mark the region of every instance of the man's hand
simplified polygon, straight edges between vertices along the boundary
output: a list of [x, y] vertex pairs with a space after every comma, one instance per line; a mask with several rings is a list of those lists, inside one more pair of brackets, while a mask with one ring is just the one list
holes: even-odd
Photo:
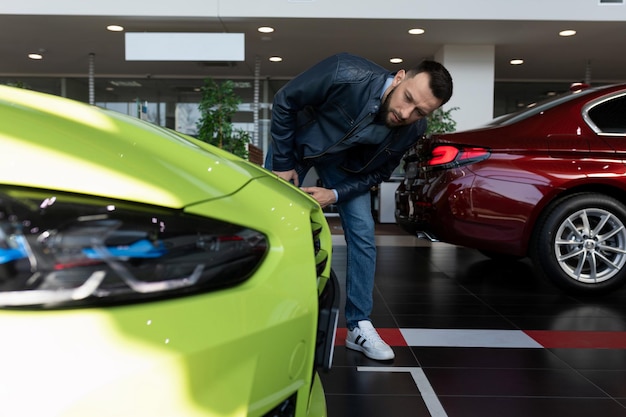
[[289, 171], [272, 171], [274, 174], [288, 182], [292, 182], [297, 188], [299, 185], [299, 181], [297, 173], [294, 169]]
[[302, 187], [301, 190], [311, 195], [320, 205], [323, 208], [331, 204], [336, 202], [335, 195], [333, 191], [329, 189], [318, 187]]

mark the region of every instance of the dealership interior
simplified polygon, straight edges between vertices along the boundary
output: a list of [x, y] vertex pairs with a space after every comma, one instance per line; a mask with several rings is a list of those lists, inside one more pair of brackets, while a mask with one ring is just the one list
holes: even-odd
[[[626, 82], [626, 9], [625, 0], [563, 0], [517, 2], [450, 0], [446, 1], [390, 0], [386, 2], [307, 0], [182, 0], [175, 3], [113, 0], [97, 5], [86, 2], [33, 0], [0, 4], [0, 83], [62, 96], [128, 114], [191, 135], [196, 134], [197, 106], [205, 80], [232, 80], [242, 101], [232, 122], [250, 133], [254, 146], [267, 150], [272, 97], [289, 80], [327, 56], [343, 51], [363, 56], [392, 71], [409, 68], [424, 59], [436, 59], [448, 67], [456, 84], [453, 97], [447, 105], [459, 130], [473, 128], [567, 90], [574, 83], [600, 85]], [[329, 416], [389, 417], [412, 416], [455, 417], [626, 416], [626, 287], [595, 298], [566, 294], [536, 274], [529, 260], [493, 260], [473, 249], [420, 239], [402, 230], [393, 220], [393, 193], [400, 177], [377, 188], [377, 265], [372, 322], [396, 354], [392, 361], [376, 361], [345, 347], [346, 323], [342, 298], [332, 369], [321, 373]], [[346, 245], [336, 213], [327, 213], [333, 236], [333, 269], [345, 291]], [[175, 44], [164, 46], [158, 38], [142, 37], [148, 57], [132, 55], [130, 34], [156, 35], [181, 34]], [[207, 45], [215, 34], [243, 36], [222, 38], [223, 45]]]

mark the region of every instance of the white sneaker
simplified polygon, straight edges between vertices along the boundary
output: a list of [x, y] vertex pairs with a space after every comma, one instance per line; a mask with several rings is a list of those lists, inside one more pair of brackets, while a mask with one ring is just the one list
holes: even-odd
[[352, 330], [348, 330], [346, 341], [346, 347], [350, 349], [359, 351], [363, 353], [369, 358], [377, 360], [389, 360], [394, 359], [395, 355], [391, 347], [384, 342], [375, 329], [370, 321], [366, 320], [358, 321], [358, 326]]

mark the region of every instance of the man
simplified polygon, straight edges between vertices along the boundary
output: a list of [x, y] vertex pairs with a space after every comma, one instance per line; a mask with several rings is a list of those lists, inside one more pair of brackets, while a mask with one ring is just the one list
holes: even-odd
[[336, 202], [347, 245], [347, 266], [345, 315], [348, 329], [346, 346], [376, 360], [389, 360], [395, 357], [393, 350], [380, 338], [369, 317], [373, 306], [373, 293], [376, 262], [375, 226], [371, 211], [370, 188], [388, 179], [401, 160], [403, 155], [426, 132], [426, 117], [449, 100], [452, 93], [452, 80], [447, 70], [438, 62], [426, 61], [408, 71], [403, 70], [393, 73], [361, 57], [343, 53], [327, 58], [296, 77], [283, 87], [274, 97], [271, 126], [272, 144], [268, 150], [265, 166], [281, 178], [298, 186], [310, 168], [315, 167], [323, 187], [302, 187], [323, 207]]

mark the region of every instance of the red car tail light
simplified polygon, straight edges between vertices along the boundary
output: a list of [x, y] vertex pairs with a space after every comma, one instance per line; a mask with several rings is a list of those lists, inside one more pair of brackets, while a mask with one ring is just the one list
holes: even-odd
[[431, 152], [431, 156], [427, 161], [428, 167], [447, 168], [456, 167], [473, 163], [489, 158], [490, 153], [488, 149], [477, 147], [459, 147], [448, 145], [440, 145], [434, 147]]

